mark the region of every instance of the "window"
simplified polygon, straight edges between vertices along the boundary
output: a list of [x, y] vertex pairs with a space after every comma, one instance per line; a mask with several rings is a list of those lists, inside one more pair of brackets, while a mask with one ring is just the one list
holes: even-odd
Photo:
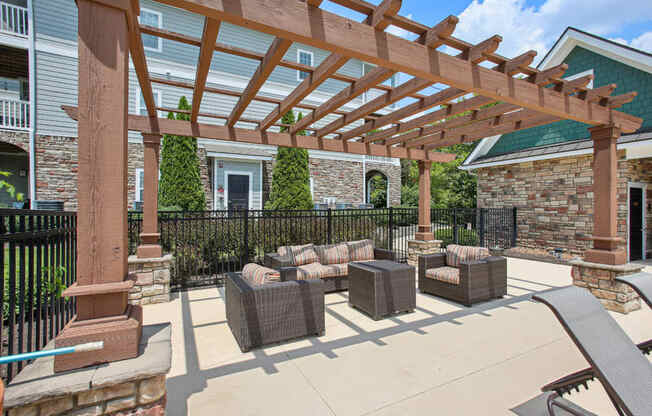
[[[369, 73], [376, 68], [376, 65], [371, 64], [363, 62], [362, 67], [362, 72], [361, 76], [363, 77]], [[391, 86], [389, 87], [395, 88], [398, 82], [398, 74], [395, 74], [387, 80], [382, 83], [382, 85]], [[378, 96], [378, 93], [373, 93], [371, 88], [363, 93], [363, 102], [366, 102]], [[397, 105], [393, 104], [388, 107], [393, 108]]]
[[[135, 104], [136, 114], [141, 115], [147, 116], [147, 108], [145, 103], [144, 98], [140, 89], [138, 89]], [[157, 108], [162, 106], [162, 95], [160, 90], [153, 89], [153, 93]], [[158, 117], [162, 117], [159, 111]]]
[[144, 182], [144, 169], [136, 169], [136, 175], [135, 173], [136, 178], [135, 189], [135, 196], [134, 201], [137, 202], [143, 202]]
[[[141, 8], [141, 12], [139, 18], [140, 23], [144, 25], [160, 28], [162, 27], [162, 14], [159, 12]], [[142, 40], [145, 51], [146, 50], [161, 52], [162, 48], [162, 41], [160, 37], [146, 34], [142, 34]]]
[[[313, 66], [314, 55], [312, 52], [298, 49], [297, 54], [297, 59], [298, 63], [309, 66]], [[305, 79], [309, 76], [309, 73], [304, 71], [297, 71], [297, 78], [299, 82]]]

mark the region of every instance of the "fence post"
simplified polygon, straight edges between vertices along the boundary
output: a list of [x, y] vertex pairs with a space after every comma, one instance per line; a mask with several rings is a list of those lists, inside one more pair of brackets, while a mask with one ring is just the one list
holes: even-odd
[[327, 232], [328, 240], [328, 244], [332, 244], [332, 211], [330, 207], [328, 208], [327, 217], [327, 224], [328, 228]]
[[457, 210], [455, 209], [453, 209], [453, 239], [455, 244], [459, 244], [458, 232], [457, 215]]
[[513, 210], [512, 227], [512, 247], [516, 247], [517, 243], [518, 232], [517, 223], [517, 208], [513, 206], [512, 212]]
[[394, 243], [393, 232], [394, 223], [393, 214], [393, 208], [389, 206], [389, 215], [388, 228], [389, 226], [388, 233], [388, 249], [393, 251], [393, 241]]
[[485, 241], [485, 215], [487, 211], [483, 208], [479, 208], [479, 234], [480, 246], [484, 247], [486, 246]]
[[243, 214], [244, 218], [243, 217], [244, 231], [244, 250], [243, 263], [245, 263], [240, 265], [242, 266], [245, 264], [249, 263], [249, 236], [248, 223], [249, 211], [247, 210], [243, 210]]

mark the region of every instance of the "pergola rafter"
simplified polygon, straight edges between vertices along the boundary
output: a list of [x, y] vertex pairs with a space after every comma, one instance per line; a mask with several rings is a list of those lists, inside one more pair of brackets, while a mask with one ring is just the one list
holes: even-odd
[[[432, 162], [449, 162], [456, 156], [432, 150], [562, 120], [574, 120], [594, 126], [589, 130], [594, 144], [594, 249], [586, 252], [586, 261], [615, 265], [626, 262], [625, 252], [618, 249], [617, 140], [622, 132], [633, 132], [640, 128], [642, 119], [614, 110], [635, 98], [635, 91], [613, 97], [614, 85], [587, 90], [588, 78], [562, 80], [565, 64], [542, 71], [529, 67], [535, 55], [532, 51], [510, 60], [495, 53], [502, 38], [497, 35], [475, 45], [452, 36], [458, 18], [451, 16], [432, 28], [398, 15], [402, 0], [384, 0], [377, 6], [362, 0], [330, 0], [366, 16], [360, 23], [320, 9], [321, 0], [156, 0], [206, 18], [202, 39], [137, 24], [138, 0], [78, 0], [79, 107], [63, 108], [79, 124], [79, 184], [77, 280], [63, 295], [77, 297], [77, 317], [57, 336], [56, 346], [80, 344], [90, 339], [104, 342], [102, 360], [111, 361], [137, 356], [143, 317], [139, 306], [128, 307], [128, 294], [135, 283], [127, 277], [127, 181], [128, 129], [143, 133], [145, 171], [143, 229], [137, 255], [149, 259], [162, 256], [157, 223], [158, 166], [161, 135], [166, 134], [245, 143], [281, 146], [416, 160], [419, 164], [419, 207], [417, 240], [433, 240], [430, 217], [430, 169]], [[141, 32], [200, 48], [194, 84], [152, 77], [148, 70]], [[214, 52], [231, 54], [260, 62], [258, 68], [241, 93], [206, 86]], [[285, 111], [295, 107], [311, 108], [300, 101], [329, 78], [347, 82], [347, 86], [291, 127], [289, 132], [268, 131]], [[152, 92], [152, 81], [194, 91], [189, 121], [156, 117], [158, 108]], [[217, 42], [220, 21], [267, 34], [274, 39], [268, 51], [263, 54]], [[310, 76], [285, 98], [272, 100], [258, 93], [277, 65], [308, 72]], [[291, 43], [300, 43], [329, 52], [331, 56], [317, 68], [282, 60]], [[127, 114], [129, 52], [147, 108], [147, 116]], [[201, 113], [201, 100], [206, 93], [226, 94], [239, 99], [228, 116]], [[55, 357], [55, 372], [97, 364], [97, 356], [83, 353]], [[338, 73], [337, 69], [352, 58], [378, 66], [359, 79]], [[278, 106], [261, 121], [241, 117], [255, 99]], [[347, 113], [339, 108], [372, 88], [386, 93]], [[409, 95], [418, 101], [373, 119], [372, 113]], [[340, 119], [307, 136], [296, 134], [331, 114], [341, 114]], [[412, 79], [397, 88], [381, 84], [395, 73], [407, 73]], [[398, 37], [384, 30], [391, 24], [414, 34], [416, 41]], [[441, 84], [446, 88], [430, 96], [417, 93], [418, 87]], [[199, 122], [198, 117], [225, 118], [225, 125]], [[340, 131], [361, 118], [372, 119], [361, 126], [345, 131]], [[460, 51], [454, 56], [437, 50], [442, 44]], [[234, 127], [238, 121], [255, 123], [256, 128]], [[384, 130], [370, 134], [372, 130], [393, 124]], [[326, 134], [339, 134], [337, 139], [326, 138]], [[490, 69], [480, 62], [494, 63]], [[470, 95], [474, 97], [459, 101], [452, 101]]]

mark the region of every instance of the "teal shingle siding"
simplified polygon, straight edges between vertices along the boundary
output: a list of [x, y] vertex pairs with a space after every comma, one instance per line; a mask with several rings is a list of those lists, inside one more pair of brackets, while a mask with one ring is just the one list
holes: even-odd
[[[564, 76], [566, 77], [592, 69], [594, 70], [594, 88], [613, 83], [618, 84], [613, 96], [631, 91], [638, 91], [638, 96], [631, 102], [623, 106], [618, 110], [644, 119], [641, 130], [652, 130], [652, 74], [640, 70], [578, 46], [576, 46], [563, 62], [568, 64], [569, 68]], [[588, 125], [573, 121], [564, 120], [553, 124], [532, 128], [519, 132], [503, 135], [486, 156], [494, 156], [534, 147], [588, 138]]]

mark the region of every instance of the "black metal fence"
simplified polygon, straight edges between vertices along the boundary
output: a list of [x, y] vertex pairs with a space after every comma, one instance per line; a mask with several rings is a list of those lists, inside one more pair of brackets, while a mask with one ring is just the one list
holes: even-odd
[[[314, 210], [300, 211], [279, 211], [261, 210], [239, 211], [159, 212], [159, 231], [164, 252], [172, 253], [175, 258], [172, 273], [171, 286], [173, 290], [219, 283], [226, 272], [239, 271], [246, 262], [262, 262], [265, 253], [276, 251], [279, 246], [310, 243], [323, 244], [371, 238], [377, 247], [390, 248], [398, 252], [403, 261], [407, 261], [408, 241], [413, 238], [417, 228], [418, 212], [416, 208], [388, 208], [382, 209]], [[443, 246], [453, 243], [505, 248], [514, 247], [516, 239], [515, 208], [499, 209], [433, 209], [431, 213], [433, 230], [436, 239], [443, 240]], [[142, 225], [142, 212], [129, 212], [129, 236], [130, 252], [135, 253]]]
[[[0, 323], [1, 342], [0, 347], [0, 356], [41, 350], [52, 338], [56, 336], [75, 313], [75, 300], [62, 298], [62, 291], [76, 280], [76, 214], [72, 212], [36, 211], [0, 209], [0, 273], [3, 277], [3, 284], [0, 288], [0, 294], [3, 300], [2, 319]], [[18, 363], [0, 366], [0, 375], [8, 382], [24, 365], [23, 361]]]

